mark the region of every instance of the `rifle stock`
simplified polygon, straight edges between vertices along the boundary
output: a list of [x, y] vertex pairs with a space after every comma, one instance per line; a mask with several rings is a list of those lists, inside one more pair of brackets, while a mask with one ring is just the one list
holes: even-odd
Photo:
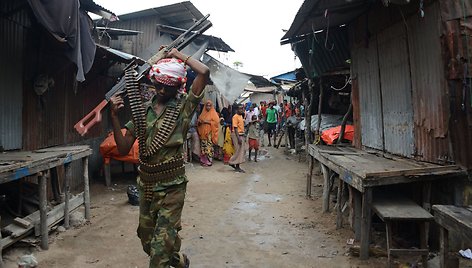
[[[196, 32], [194, 32], [190, 37], [185, 37], [205, 21], [210, 16], [208, 14], [193, 25], [178, 37], [170, 44], [151, 57], [147, 62], [142, 65], [138, 66], [135, 59], [130, 64], [137, 66], [138, 80], [139, 80], [148, 72], [152, 65], [156, 63], [161, 59], [163, 59], [172, 48], [182, 49], [213, 25], [209, 22]], [[74, 125], [75, 130], [82, 136], [84, 136], [92, 126], [101, 121], [102, 117], [101, 112], [106, 106], [112, 96], [123, 93], [125, 90], [125, 79], [122, 78], [118, 83], [113, 86], [111, 90], [106, 93], [105, 99], [83, 118]]]

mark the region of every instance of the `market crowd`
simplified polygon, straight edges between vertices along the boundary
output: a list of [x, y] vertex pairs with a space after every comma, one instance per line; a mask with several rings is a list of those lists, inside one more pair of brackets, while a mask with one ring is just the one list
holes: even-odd
[[292, 103], [285, 100], [278, 104], [274, 101], [261, 101], [259, 104], [250, 102], [243, 104], [234, 103], [221, 109], [217, 109], [212, 101], [208, 100], [204, 103], [201, 103], [193, 116], [189, 132], [192, 139], [192, 153], [199, 161], [202, 166], [208, 167], [212, 166], [214, 160], [222, 161], [233, 168], [238, 172], [244, 172], [244, 170], [239, 166], [247, 160], [258, 162], [258, 152], [260, 147], [269, 146], [278, 147], [277, 137], [280, 137], [282, 131], [287, 131], [290, 149], [294, 151], [295, 145], [295, 127], [304, 115], [304, 106], [300, 103]]

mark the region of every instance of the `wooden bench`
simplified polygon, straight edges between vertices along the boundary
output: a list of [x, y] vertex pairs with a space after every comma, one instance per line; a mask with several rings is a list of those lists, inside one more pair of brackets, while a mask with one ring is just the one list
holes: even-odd
[[472, 236], [472, 207], [460, 207], [449, 205], [434, 205], [433, 207], [434, 217], [436, 221], [440, 226], [440, 267], [445, 268], [445, 267], [449, 268], [458, 267], [458, 262], [449, 256], [449, 230], [469, 241]]
[[[372, 210], [385, 222], [386, 226], [387, 249], [388, 259], [388, 267], [393, 267], [392, 255], [422, 255], [423, 267], [427, 267], [427, 258], [429, 253], [428, 244], [428, 239], [429, 221], [433, 221], [434, 217], [430, 213], [411, 200], [401, 196], [375, 196], [372, 205]], [[402, 249], [392, 248], [392, 223], [393, 221], [405, 222], [403, 221], [416, 222], [419, 224], [420, 234], [420, 249]]]

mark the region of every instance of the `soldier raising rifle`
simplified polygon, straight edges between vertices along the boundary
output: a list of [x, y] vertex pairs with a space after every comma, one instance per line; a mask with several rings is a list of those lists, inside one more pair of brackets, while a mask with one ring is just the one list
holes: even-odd
[[[180, 253], [181, 240], [178, 233], [181, 229], [181, 216], [186, 191], [187, 181], [183, 159], [183, 142], [187, 134], [192, 115], [203, 96], [203, 91], [209, 80], [209, 68], [199, 61], [183, 54], [174, 48], [161, 60], [150, 69], [148, 77], [156, 89], [156, 95], [152, 100], [152, 104], [147, 108], [145, 117], [147, 127], [145, 138], [147, 150], [155, 144], [162, 144], [154, 148], [155, 152], [141, 160], [137, 182], [140, 193], [140, 209], [139, 224], [137, 232], [144, 250], [150, 257], [150, 267], [188, 267], [189, 261], [185, 254]], [[120, 154], [127, 156], [137, 137], [135, 127], [132, 121], [128, 122], [125, 126], [127, 130], [123, 136], [117, 113], [124, 107], [124, 102], [121, 96], [115, 96], [110, 99], [111, 105], [111, 115], [115, 140]], [[188, 94], [184, 94], [186, 75], [186, 64], [197, 74]], [[167, 116], [174, 111], [174, 117]], [[169, 118], [177, 118], [177, 120], [169, 120]]]

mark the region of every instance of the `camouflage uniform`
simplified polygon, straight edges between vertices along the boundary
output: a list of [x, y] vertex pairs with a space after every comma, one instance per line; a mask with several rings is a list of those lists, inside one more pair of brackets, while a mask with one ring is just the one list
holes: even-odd
[[[181, 229], [181, 217], [186, 190], [187, 178], [184, 174], [164, 183], [156, 183], [153, 189], [152, 201], [148, 201], [143, 198], [143, 185], [138, 175], [137, 183], [140, 194], [140, 208], [139, 225], [137, 230], [138, 236], [141, 240], [144, 251], [150, 255], [150, 268], [175, 266], [179, 268], [181, 240], [178, 233]], [[175, 129], [163, 147], [154, 155], [150, 157], [149, 163], [164, 163], [169, 160], [183, 155], [183, 143], [189, 128], [191, 117], [196, 107], [200, 102], [203, 94], [196, 96], [190, 91], [189, 95], [184, 97], [179, 116], [177, 120]], [[157, 115], [152, 108], [155, 103], [155, 98], [152, 104], [147, 109], [146, 119], [147, 125], [147, 132], [146, 144], [149, 146], [155, 133], [162, 125], [165, 112], [168, 107], [177, 105], [177, 100], [170, 100], [161, 114]], [[134, 135], [134, 126], [131, 121], [126, 124], [126, 128]]]

